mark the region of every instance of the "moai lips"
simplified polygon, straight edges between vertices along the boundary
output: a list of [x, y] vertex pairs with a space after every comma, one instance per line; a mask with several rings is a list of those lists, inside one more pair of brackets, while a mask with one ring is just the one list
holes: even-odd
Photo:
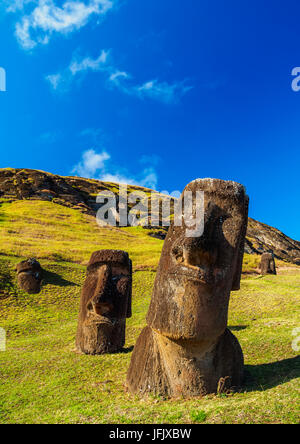
[[274, 256], [272, 253], [263, 253], [261, 257], [260, 270], [262, 275], [272, 274], [275, 275], [277, 274], [275, 261]]
[[130, 392], [143, 394], [149, 392], [170, 397], [188, 397], [217, 392], [218, 384], [221, 378], [225, 378], [230, 387], [241, 385], [243, 374], [243, 354], [238, 342], [227, 328], [229, 298], [231, 290], [239, 290], [248, 212], [248, 199], [243, 186], [233, 182], [214, 179], [198, 179], [187, 186], [185, 191], [192, 191], [193, 195], [198, 191], [203, 191], [205, 204], [204, 233], [197, 237], [187, 237], [187, 228], [184, 222], [182, 227], [171, 226], [164, 245], [147, 318], [148, 327], [144, 329], [135, 347], [127, 379], [127, 387]]
[[18, 284], [20, 288], [24, 291], [29, 294], [37, 294], [41, 291], [42, 273], [42, 268], [39, 262], [35, 259], [31, 258], [31, 259], [26, 260], [19, 263], [16, 268], [18, 279]]
[[113, 250], [103, 250], [94, 253], [91, 258], [87, 268], [87, 276], [81, 294], [80, 311], [76, 342], [76, 346], [78, 350], [86, 354], [98, 354], [111, 353], [122, 349], [125, 343], [126, 318], [131, 318], [132, 280], [132, 264], [126, 252]]

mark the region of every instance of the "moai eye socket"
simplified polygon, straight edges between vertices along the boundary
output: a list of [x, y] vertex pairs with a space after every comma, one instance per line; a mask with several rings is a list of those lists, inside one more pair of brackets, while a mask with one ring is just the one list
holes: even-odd
[[130, 280], [128, 277], [124, 276], [118, 278], [117, 287], [117, 289], [120, 294], [121, 295], [125, 295], [128, 289], [129, 283], [130, 285]]
[[89, 301], [87, 305], [87, 310], [89, 311], [93, 311], [93, 305], [91, 301]]
[[178, 263], [183, 263], [184, 261], [183, 252], [183, 248], [180, 246], [175, 246], [174, 248], [173, 246], [172, 252], [173, 256]]

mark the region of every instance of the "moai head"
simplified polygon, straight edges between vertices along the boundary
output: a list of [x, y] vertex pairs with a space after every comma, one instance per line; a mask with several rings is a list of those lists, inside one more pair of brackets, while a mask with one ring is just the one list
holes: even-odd
[[274, 254], [269, 252], [270, 253], [263, 253], [261, 257], [261, 261], [260, 266], [261, 274], [264, 275], [268, 274], [272, 274], [276, 275], [277, 274], [276, 270], [276, 266], [274, 256]]
[[113, 352], [122, 348], [125, 343], [125, 332], [126, 318], [131, 318], [132, 278], [132, 264], [126, 252], [113, 250], [103, 250], [96, 252], [92, 255], [87, 268], [87, 274], [81, 295], [79, 322], [77, 334], [77, 348], [81, 351], [88, 354], [99, 354]]
[[42, 268], [39, 262], [35, 259], [32, 258], [21, 262], [17, 265], [16, 269], [18, 277], [18, 284], [20, 288], [24, 291], [29, 294], [35, 294], [39, 293], [41, 289], [42, 275]]
[[187, 227], [184, 221], [181, 227], [171, 226], [167, 237], [165, 241], [147, 319], [148, 324], [152, 329], [173, 340], [213, 341], [224, 332], [227, 325], [228, 305], [231, 290], [239, 290], [244, 249], [244, 240], [247, 226], [248, 200], [243, 186], [234, 182], [215, 179], [198, 179], [186, 186], [185, 191], [192, 191], [194, 197], [197, 191], [204, 191], [204, 232], [202, 236], [192, 237], [187, 237]]

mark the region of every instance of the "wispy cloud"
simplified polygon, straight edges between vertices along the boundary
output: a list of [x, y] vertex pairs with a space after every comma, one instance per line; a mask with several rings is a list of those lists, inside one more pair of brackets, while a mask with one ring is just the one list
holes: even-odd
[[83, 130], [78, 134], [81, 137], [86, 138], [91, 141], [94, 146], [100, 145], [104, 145], [107, 141], [107, 136], [101, 128], [95, 128], [91, 127]]
[[90, 70], [94, 71], [98, 71], [102, 69], [106, 66], [108, 60], [109, 52], [110, 51], [106, 51], [102, 50], [98, 58], [94, 59], [93, 59], [89, 57], [83, 58], [81, 61], [75, 60], [72, 62], [69, 68], [69, 69], [74, 77], [77, 73], [79, 73], [84, 72]]
[[138, 97], [142, 99], [148, 98], [166, 103], [178, 103], [182, 97], [194, 87], [187, 85], [186, 81], [175, 82], [171, 83], [167, 82], [161, 82], [157, 79], [146, 82], [140, 85], [134, 83], [130, 74], [124, 71], [117, 70], [111, 67], [112, 74], [108, 78], [110, 85], [129, 95]]
[[4, 4], [6, 7], [6, 11], [9, 12], [15, 12], [19, 10], [23, 10], [26, 4], [33, 3], [37, 3], [37, 0], [4, 0]]
[[44, 143], [48, 143], [51, 144], [57, 141], [57, 140], [60, 136], [60, 133], [57, 131], [50, 131], [41, 134], [39, 139]]
[[148, 164], [153, 166], [157, 166], [160, 163], [161, 159], [158, 155], [154, 154], [150, 155], [145, 155], [140, 158], [140, 163], [143, 164]]
[[132, 75], [123, 70], [117, 69], [111, 61], [110, 51], [102, 50], [100, 54], [97, 58], [86, 57], [80, 58], [77, 56], [73, 59], [68, 67], [59, 73], [48, 75], [46, 78], [50, 83], [54, 90], [60, 90], [64, 91], [68, 89], [75, 77], [79, 75], [82, 77], [86, 75], [88, 71], [100, 72], [104, 73], [104, 77], [107, 85], [111, 88], [117, 89], [125, 94], [143, 99], [149, 98], [155, 100], [168, 104], [178, 103], [183, 96], [190, 91], [193, 87], [187, 84], [187, 80], [175, 82], [160, 81], [156, 79], [140, 84], [136, 83]]
[[71, 172], [73, 174], [77, 174], [83, 177], [92, 178], [107, 182], [111, 182], [118, 183], [141, 186], [157, 190], [158, 178], [156, 170], [151, 166], [146, 167], [137, 175], [130, 174], [127, 170], [121, 167], [114, 165], [110, 162], [111, 158], [111, 155], [105, 151], [98, 152], [94, 149], [90, 149], [83, 152], [80, 162], [76, 165], [74, 167]]
[[63, 76], [64, 75], [57, 73], [59, 74], [55, 74], [46, 76], [46, 80], [49, 81], [49, 82], [54, 90], [57, 90], [60, 86], [61, 88], [62, 84], [65, 80]]
[[[38, 44], [47, 44], [54, 33], [58, 33], [66, 35], [85, 26], [95, 15], [97, 18], [104, 17], [114, 6], [117, 0], [90, 0], [86, 2], [78, 0], [67, 0], [58, 7], [54, 0], [14, 0], [7, 9], [8, 12], [22, 11], [23, 15], [21, 19], [16, 25], [16, 35], [22, 47], [29, 50], [34, 48]], [[30, 5], [31, 12], [27, 13], [27, 5]], [[32, 10], [32, 4], [36, 5]]]
[[79, 76], [82, 78], [86, 75], [88, 71], [92, 71], [96, 72], [98, 71], [107, 72], [110, 68], [108, 62], [109, 55], [109, 51], [102, 50], [97, 58], [85, 57], [81, 58], [76, 55], [74, 55], [70, 65], [59, 73], [47, 75], [46, 79], [54, 90], [59, 91], [65, 92], [69, 90], [72, 83], [75, 78]]
[[148, 98], [159, 100], [166, 103], [175, 103], [179, 102], [182, 97], [194, 87], [187, 85], [185, 81], [171, 83], [165, 82], [160, 82], [156, 79], [145, 83], [143, 85], [134, 87], [135, 88], [129, 90], [129, 93], [133, 93], [143, 99]]

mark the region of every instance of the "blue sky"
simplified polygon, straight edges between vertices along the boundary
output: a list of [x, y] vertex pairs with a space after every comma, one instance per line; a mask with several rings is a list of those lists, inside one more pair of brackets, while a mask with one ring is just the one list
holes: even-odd
[[11, 0], [0, 2], [0, 66], [6, 70], [7, 92], [0, 92], [0, 166], [38, 169], [64, 175], [76, 174], [106, 180], [125, 181], [168, 191], [182, 190], [187, 183], [198, 177], [211, 177], [235, 180], [245, 185], [251, 200], [250, 216], [280, 229], [290, 236], [300, 240], [299, 199], [300, 92], [292, 91], [292, 69], [300, 65], [300, 3], [295, 0], [233, 0], [212, 2], [208, 0]]

